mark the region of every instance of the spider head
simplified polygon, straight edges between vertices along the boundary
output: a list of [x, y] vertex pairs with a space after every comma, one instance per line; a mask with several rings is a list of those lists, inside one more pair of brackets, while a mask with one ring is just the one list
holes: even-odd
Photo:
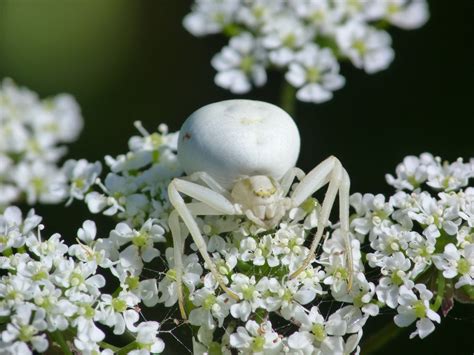
[[231, 192], [234, 201], [242, 206], [243, 212], [256, 224], [267, 227], [272, 227], [278, 223], [288, 209], [289, 204], [289, 200], [283, 196], [283, 191], [279, 183], [271, 177], [264, 175], [255, 175], [257, 176], [246, 177], [241, 179], [236, 182]]

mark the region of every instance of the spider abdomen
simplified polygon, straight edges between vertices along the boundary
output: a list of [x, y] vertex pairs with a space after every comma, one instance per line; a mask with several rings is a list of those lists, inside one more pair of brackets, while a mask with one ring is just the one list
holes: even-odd
[[299, 154], [300, 144], [300, 138], [298, 130], [293, 120], [286, 112], [274, 105], [258, 101], [248, 100], [229, 100], [207, 105], [194, 112], [185, 122], [181, 128], [178, 145], [178, 160], [187, 174], [200, 171], [207, 172], [226, 188], [231, 188], [236, 181], [244, 176], [266, 175], [278, 180], [291, 168], [295, 166]]

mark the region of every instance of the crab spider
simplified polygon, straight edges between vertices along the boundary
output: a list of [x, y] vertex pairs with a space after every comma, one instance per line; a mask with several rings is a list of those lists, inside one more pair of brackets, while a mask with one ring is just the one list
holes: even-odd
[[[349, 231], [349, 196], [350, 178], [338, 159], [332, 156], [323, 161], [306, 175], [295, 166], [300, 147], [300, 136], [294, 121], [286, 112], [271, 104], [252, 100], [229, 100], [208, 105], [194, 112], [184, 123], [179, 134], [178, 149], [178, 159], [187, 176], [173, 179], [168, 188], [169, 199], [174, 209], [168, 218], [174, 246], [174, 256], [179, 308], [182, 316], [186, 319], [182, 285], [184, 241], [187, 233], [181, 232], [179, 218], [184, 222], [207, 266], [222, 290], [237, 301], [240, 297], [227, 287], [210, 256], [195, 217], [199, 215], [243, 215], [257, 225], [268, 229], [277, 226], [283, 216], [292, 208], [299, 206], [319, 189], [328, 184], [318, 221], [317, 230], [310, 247], [310, 252], [299, 268], [291, 273], [289, 278], [294, 278], [307, 268], [315, 256], [316, 249], [321, 239], [337, 194], [339, 194], [339, 212], [342, 232], [344, 237], [349, 274], [348, 287], [351, 288], [353, 267]], [[300, 182], [289, 195], [290, 189], [296, 177]], [[192, 198], [193, 202], [185, 203], [182, 195]]]

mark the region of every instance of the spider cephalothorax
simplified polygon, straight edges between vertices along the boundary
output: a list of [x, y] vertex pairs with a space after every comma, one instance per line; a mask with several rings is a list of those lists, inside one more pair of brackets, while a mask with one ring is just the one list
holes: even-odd
[[[178, 142], [178, 159], [188, 177], [173, 179], [168, 188], [169, 199], [175, 210], [170, 215], [169, 223], [173, 238], [179, 305], [182, 316], [186, 317], [181, 283], [182, 265], [181, 256], [184, 246], [179, 225], [179, 217], [185, 223], [203, 259], [222, 289], [231, 297], [238, 300], [239, 296], [227, 287], [207, 251], [205, 242], [195, 219], [197, 215], [244, 215], [252, 222], [264, 228], [275, 228], [288, 210], [299, 206], [317, 190], [329, 183], [318, 220], [317, 232], [311, 244], [309, 255], [298, 269], [292, 271], [291, 277], [295, 277], [306, 268], [314, 257], [317, 245], [321, 239], [337, 194], [339, 198], [341, 227], [346, 243], [346, 254], [350, 270], [352, 270], [352, 259], [349, 236], [349, 177], [337, 158], [329, 157], [306, 175], [295, 166], [299, 153], [300, 139], [298, 130], [293, 120], [286, 112], [271, 104], [249, 100], [229, 100], [208, 105], [196, 111], [183, 123]], [[186, 204], [180, 194], [190, 196], [194, 201]], [[289, 195], [290, 188], [296, 177], [300, 182]], [[349, 275], [349, 288], [351, 283]]]
[[278, 223], [291, 206], [291, 200], [287, 198], [285, 193], [278, 182], [272, 178], [264, 175], [247, 177], [237, 181], [232, 189], [231, 196], [236, 204], [241, 207], [242, 211], [250, 220], [256, 224], [264, 227], [271, 228], [278, 224]]

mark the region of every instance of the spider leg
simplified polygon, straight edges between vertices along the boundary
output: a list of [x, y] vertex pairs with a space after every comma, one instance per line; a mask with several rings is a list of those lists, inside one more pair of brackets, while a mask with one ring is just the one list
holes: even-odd
[[230, 196], [229, 192], [224, 188], [211, 176], [208, 173], [204, 172], [195, 172], [190, 175], [189, 178], [192, 181], [196, 181], [200, 180], [206, 184], [209, 188], [218, 193], [226, 197], [227, 198], [231, 197]]
[[252, 222], [256, 225], [260, 226], [265, 228], [266, 226], [264, 222], [263, 224], [263, 221], [257, 217], [255, 215], [251, 210], [246, 210], [245, 212], [245, 216]]
[[339, 212], [341, 225], [341, 229], [344, 240], [346, 252], [346, 258], [347, 264], [349, 268], [348, 283], [348, 290], [352, 290], [353, 275], [354, 271], [354, 267], [351, 242], [349, 229], [350, 223], [349, 209], [350, 191], [350, 179], [348, 174], [346, 170], [342, 167], [342, 179], [339, 191]]
[[[179, 179], [175, 179], [169, 184], [168, 189], [169, 200], [181, 218], [188, 229], [202, 257], [222, 290], [235, 300], [239, 300], [239, 297], [224, 284], [221, 274], [217, 270], [216, 266], [209, 255], [206, 244], [195, 219], [192, 212], [197, 215], [215, 214], [220, 215], [235, 215], [237, 212], [231, 202], [221, 195], [210, 189], [194, 183]], [[181, 257], [181, 237], [174, 226], [176, 235], [173, 235], [173, 242], [177, 241], [178, 247], [175, 246], [175, 265], [179, 265], [180, 270], [176, 269], [177, 273], [182, 275], [183, 267]], [[203, 203], [198, 203], [186, 205], [180, 193], [187, 195]], [[184, 308], [182, 304], [180, 308], [183, 314]], [[182, 300], [182, 287], [180, 296]], [[181, 275], [176, 281], [181, 280]]]
[[293, 168], [292, 168], [286, 173], [285, 174], [280, 181], [280, 185], [282, 189], [283, 193], [282, 196], [287, 196], [289, 191], [290, 191], [292, 185], [295, 178], [296, 176], [300, 181], [304, 178], [305, 174], [301, 169], [295, 167]]
[[[176, 274], [176, 278], [179, 310], [183, 319], [187, 319], [187, 318], [184, 306], [184, 300], [182, 276], [183, 275], [184, 267], [182, 260], [182, 256], [184, 253], [184, 243], [188, 233], [186, 229], [182, 234], [179, 221], [179, 213], [174, 209], [170, 214], [169, 219], [169, 224], [174, 246], [173, 250], [174, 266]], [[221, 215], [221, 212], [214, 209], [203, 203], [192, 203], [186, 204], [186, 206], [194, 216], [199, 215]]]
[[314, 256], [317, 247], [323, 235], [324, 229], [328, 222], [330, 213], [335, 201], [336, 196], [339, 191], [341, 228], [345, 244], [347, 257], [350, 271], [348, 283], [350, 289], [352, 282], [352, 273], [353, 269], [349, 235], [349, 195], [350, 181], [348, 175], [337, 158], [333, 157], [329, 157], [306, 175], [296, 188], [292, 196], [294, 206], [298, 206], [302, 203], [315, 192], [329, 182], [329, 184], [322, 206], [321, 212], [318, 219], [318, 224], [316, 234], [311, 244], [309, 254], [300, 267], [290, 275], [290, 278], [294, 278], [307, 268]]
[[170, 214], [168, 222], [172, 236], [173, 244], [174, 268], [176, 272], [176, 277], [178, 300], [178, 304], [181, 315], [183, 319], [187, 319], [187, 318], [184, 306], [184, 300], [182, 282], [182, 276], [184, 268], [181, 255], [182, 255], [185, 236], [181, 236], [181, 229], [179, 223], [179, 216], [176, 210], [173, 210]]

